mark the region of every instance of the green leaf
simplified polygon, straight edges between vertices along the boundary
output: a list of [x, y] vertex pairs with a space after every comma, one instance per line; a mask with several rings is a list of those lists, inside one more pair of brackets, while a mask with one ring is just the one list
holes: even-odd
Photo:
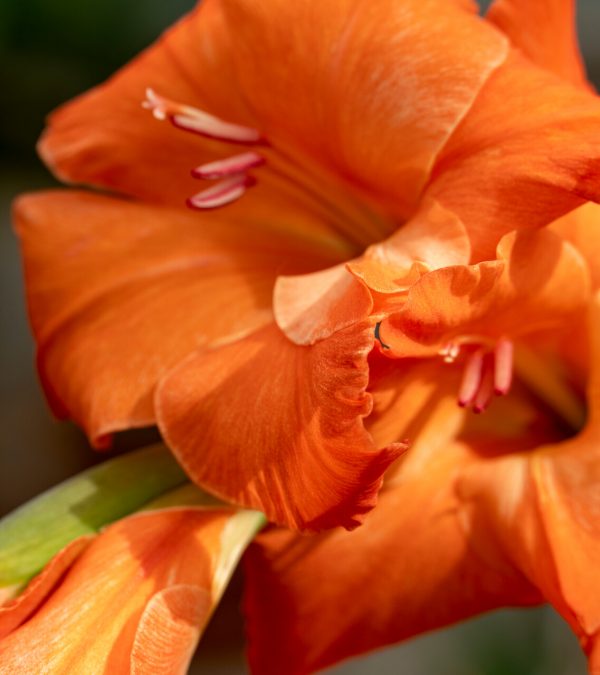
[[41, 570], [54, 555], [71, 541], [79, 536], [96, 532], [104, 526], [139, 509], [166, 492], [187, 482], [186, 475], [165, 447], [156, 445], [107, 461], [60, 484], [20, 507], [0, 521], [0, 587], [21, 585]]

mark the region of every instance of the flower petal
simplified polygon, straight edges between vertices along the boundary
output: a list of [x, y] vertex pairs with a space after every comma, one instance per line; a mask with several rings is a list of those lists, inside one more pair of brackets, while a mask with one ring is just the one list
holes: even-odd
[[585, 66], [578, 47], [575, 18], [576, 0], [495, 0], [485, 17], [500, 28], [509, 38], [512, 44], [520, 49], [532, 61], [543, 68], [549, 70], [579, 85], [586, 84]]
[[[72, 673], [75, 666], [79, 672], [102, 673], [133, 672], [147, 673], [149, 662], [164, 669], [151, 672], [178, 672], [190, 657], [202, 627], [190, 624], [192, 620], [206, 618], [208, 596], [211, 609], [215, 601], [212, 588], [214, 571], [222, 548], [221, 536], [235, 512], [224, 510], [209, 511], [190, 508], [175, 508], [132, 516], [111, 526], [96, 538], [76, 562], [58, 588], [32, 618], [1, 641], [2, 667], [8, 672], [35, 672]], [[154, 635], [158, 623], [169, 632], [163, 636], [171, 648], [162, 652], [162, 661], [157, 660], [155, 651], [146, 652], [146, 662], [139, 651]]]
[[[405, 0], [400, 4], [391, 0], [375, 3], [366, 0], [301, 4], [278, 0], [267, 5], [249, 0], [235, 0], [224, 5], [229, 24], [236, 32], [235, 58], [239, 80], [267, 136], [301, 157], [307, 153], [379, 200], [395, 215], [405, 217], [411, 213], [439, 151], [471, 105], [483, 83], [506, 56], [506, 45], [500, 33], [488, 28], [471, 8], [434, 0]], [[288, 87], [291, 75], [295, 87]], [[272, 67], [283, 62], [286, 67]]]
[[564, 319], [582, 309], [589, 297], [589, 274], [584, 261], [576, 249], [551, 231], [542, 231], [511, 233], [503, 238], [498, 247], [498, 260], [480, 263], [472, 266], [455, 266], [434, 271], [426, 275], [410, 289], [407, 300], [401, 311], [385, 320], [381, 327], [382, 340], [395, 356], [417, 356], [437, 353], [442, 345], [461, 335], [498, 339], [504, 335], [512, 336], [535, 332], [553, 326], [564, 325]]
[[131, 652], [131, 675], [156, 675], [160, 673], [184, 673], [187, 669], [200, 635], [208, 622], [212, 611], [211, 595], [206, 589], [195, 586], [182, 584], [161, 590], [150, 599], [140, 619]]
[[[420, 443], [427, 442], [432, 447], [439, 447], [443, 453], [443, 447], [453, 440], [463, 425], [465, 410], [456, 405], [456, 391], [459, 384], [461, 371], [451, 364], [441, 364], [436, 360], [392, 360], [374, 350], [369, 359], [370, 378], [369, 391], [373, 398], [373, 411], [366, 420], [366, 427], [378, 446], [383, 446], [406, 439], [410, 441], [418, 437]], [[386, 474], [386, 482], [393, 480], [400, 465], [396, 463]]]
[[[183, 358], [200, 346], [222, 342], [249, 331], [271, 320], [271, 297], [275, 276], [285, 270], [294, 273], [326, 266], [347, 256], [337, 240], [324, 233], [317, 222], [274, 201], [253, 210], [233, 208], [228, 213], [203, 217], [190, 211], [153, 207], [87, 193], [55, 192], [22, 197], [16, 204], [15, 214], [25, 262], [30, 317], [39, 347], [38, 362], [43, 382], [56, 411], [72, 417], [83, 426], [96, 444], [103, 445], [111, 431], [154, 423], [152, 396], [156, 381]], [[286, 222], [287, 232], [276, 225]], [[240, 222], [248, 235], [241, 235]]]
[[470, 256], [470, 244], [466, 230], [458, 218], [434, 202], [426, 201], [417, 214], [385, 241], [369, 247], [361, 257], [328, 269], [301, 276], [278, 277], [273, 298], [275, 319], [280, 328], [295, 344], [307, 345], [326, 338], [335, 332], [364, 318], [376, 307], [376, 312], [389, 310], [395, 299], [381, 298], [377, 294], [396, 294], [402, 290], [407, 290], [428, 270], [455, 264], [467, 264]]
[[29, 618], [42, 603], [60, 581], [63, 575], [71, 566], [93, 539], [92, 534], [79, 537], [68, 544], [52, 558], [44, 568], [28, 585], [26, 589], [11, 602], [0, 606], [0, 640]]
[[338, 525], [354, 528], [374, 505], [384, 471], [405, 447], [400, 444], [377, 450], [362, 421], [371, 412], [371, 397], [365, 392], [368, 382], [367, 357], [373, 346], [374, 336], [372, 322], [360, 322], [311, 347], [293, 345], [273, 324], [239, 341], [189, 358], [165, 378], [157, 392], [157, 414], [160, 428], [168, 444], [193, 480], [225, 499], [261, 510], [272, 520], [297, 528], [321, 529]]
[[224, 157], [219, 144], [162, 126], [140, 107], [146, 87], [230, 121], [259, 129], [275, 147], [260, 174], [268, 182], [283, 171], [292, 185], [298, 178], [306, 200], [313, 201], [309, 194], [316, 187], [318, 202], [327, 201], [333, 192], [336, 209], [356, 200], [356, 192], [363, 192], [395, 215], [407, 216], [415, 205], [437, 154], [468, 110], [485, 80], [506, 56], [507, 40], [477, 17], [474, 6], [428, 0], [385, 1], [374, 4], [367, 0], [319, 3], [270, 2], [206, 0], [156, 44], [107, 83], [56, 112], [39, 148], [46, 161], [63, 179], [100, 185], [146, 199], [177, 204], [194, 191], [187, 174], [192, 166]]
[[426, 199], [417, 214], [385, 241], [371, 246], [359, 260], [350, 262], [350, 269], [373, 290], [380, 293], [392, 293], [398, 291], [398, 283], [393, 277], [402, 277], [411, 271], [415, 263], [420, 263], [425, 271], [455, 265], [466, 264], [470, 261], [471, 248], [467, 232], [463, 224], [456, 215], [443, 208], [439, 203]]
[[373, 306], [371, 295], [365, 285], [349, 272], [344, 263], [331, 268], [305, 275], [281, 277], [277, 279], [274, 291], [274, 314], [278, 326], [292, 342], [298, 345], [310, 345], [331, 335], [337, 331], [365, 319], [369, 314]]
[[537, 587], [571, 625], [586, 650], [591, 651], [600, 631], [600, 593], [597, 562], [600, 558], [600, 528], [598, 517], [600, 510], [600, 494], [598, 490], [600, 479], [600, 369], [600, 304], [597, 298], [591, 311], [593, 367], [589, 391], [590, 421], [582, 433], [565, 443], [540, 446], [533, 451], [500, 458], [464, 475], [458, 489], [465, 504], [469, 501], [480, 517], [480, 527], [493, 534], [509, 557]]
[[393, 488], [382, 491], [379, 504], [361, 528], [350, 533], [338, 530], [321, 535], [301, 538], [286, 532], [273, 532], [260, 537], [246, 554], [246, 589], [245, 610], [248, 620], [249, 660], [253, 672], [265, 674], [286, 672], [290, 675], [308, 674], [344, 659], [506, 604], [533, 604], [542, 598], [503, 558], [494, 559], [494, 543], [482, 539], [477, 545], [489, 556], [482, 559], [472, 545], [453, 489], [455, 477], [469, 460], [469, 451], [458, 444], [447, 446], [440, 452], [429, 452], [427, 443], [414, 446], [406, 455]]
[[237, 90], [229, 52], [222, 45], [225, 29], [219, 3], [206, 2], [178, 23], [162, 38], [107, 82], [60, 108], [50, 116], [48, 129], [41, 139], [38, 148], [41, 155], [51, 169], [64, 181], [95, 184], [145, 199], [179, 206], [198, 189], [189, 171], [203, 159], [208, 161], [219, 158], [220, 144], [197, 135], [178, 131], [169, 124], [159, 123], [142, 105], [148, 88], [177, 101], [206, 110], [233, 122], [250, 126], [256, 123]]
[[569, 213], [553, 223], [550, 228], [556, 232], [567, 241], [573, 244], [585, 259], [591, 274], [592, 282], [592, 287], [595, 291], [600, 288], [600, 205], [589, 202]]
[[543, 227], [587, 200], [600, 202], [600, 99], [534, 66], [523, 57], [513, 53], [502, 66], [495, 71], [484, 86], [473, 106], [440, 155], [428, 193], [463, 221], [471, 238], [474, 262], [490, 258], [500, 237], [512, 229]]

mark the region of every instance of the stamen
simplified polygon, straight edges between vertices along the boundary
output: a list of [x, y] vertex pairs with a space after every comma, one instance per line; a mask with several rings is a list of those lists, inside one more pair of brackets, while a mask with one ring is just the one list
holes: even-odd
[[[141, 104], [144, 108], [150, 110], [155, 118], [159, 120], [169, 119], [176, 127], [214, 139], [243, 144], [267, 143], [256, 129], [226, 122], [199, 109], [178, 103], [158, 95], [150, 87], [146, 91], [146, 100]], [[186, 201], [191, 208], [204, 210], [218, 208], [239, 199], [249, 187], [256, 183], [255, 179], [245, 173], [250, 169], [264, 164], [266, 159], [254, 152], [247, 152], [232, 157], [207, 163], [192, 170], [192, 177], [209, 180], [223, 179], [214, 186], [198, 193]]]
[[243, 144], [257, 144], [266, 142], [259, 131], [252, 128], [227, 122], [219, 118], [194, 107], [178, 103], [158, 95], [149, 87], [146, 91], [146, 100], [141, 104], [144, 108], [150, 110], [156, 119], [161, 120], [169, 119], [176, 127], [214, 139]]
[[444, 362], [449, 364], [454, 363], [460, 352], [460, 345], [456, 342], [449, 342], [441, 351], [440, 349], [439, 355], [443, 357]]
[[514, 346], [512, 342], [505, 338], [501, 338], [496, 344], [494, 352], [494, 391], [496, 395], [505, 395], [509, 392], [512, 382], [514, 366]]
[[245, 193], [246, 189], [254, 185], [256, 181], [250, 176], [243, 174], [237, 174], [229, 178], [224, 179], [212, 187], [202, 191], [187, 200], [187, 205], [192, 208], [200, 210], [207, 210], [221, 207], [238, 199]]
[[247, 152], [225, 159], [204, 164], [192, 170], [192, 176], [195, 178], [212, 180], [213, 179], [218, 179], [244, 172], [250, 169], [263, 165], [265, 162], [264, 158], [254, 152]]
[[474, 400], [473, 403], [473, 412], [479, 414], [485, 411], [489, 405], [493, 397], [494, 391], [494, 366], [492, 356], [488, 353], [484, 359], [482, 380]]
[[479, 391], [483, 376], [484, 356], [484, 350], [478, 349], [469, 356], [463, 372], [463, 376], [458, 397], [458, 406], [465, 407], [471, 404]]

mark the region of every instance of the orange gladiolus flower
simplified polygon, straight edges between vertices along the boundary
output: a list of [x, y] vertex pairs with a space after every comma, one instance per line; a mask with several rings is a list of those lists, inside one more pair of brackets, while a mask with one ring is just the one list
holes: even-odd
[[[119, 192], [120, 197], [75, 190], [23, 196], [14, 210], [25, 259], [29, 303], [42, 379], [55, 410], [81, 423], [97, 446], [106, 446], [115, 431], [155, 423], [192, 480], [231, 502], [263, 510], [272, 521], [295, 529], [334, 530], [310, 537], [275, 530], [249, 556], [249, 608], [252, 664], [258, 673], [306, 673], [351, 655], [499, 606], [550, 601], [576, 630], [596, 672], [600, 614], [594, 578], [598, 549], [598, 323], [597, 206], [600, 196], [600, 102], [587, 85], [573, 34], [572, 0], [497, 0], [484, 21], [469, 0], [342, 0], [336, 3], [241, 0], [207, 0], [112, 80], [55, 113], [40, 144], [41, 154], [59, 177]], [[76, 599], [89, 556], [124, 525], [115, 526], [93, 543], [38, 615], [6, 639], [18, 655], [20, 637]], [[134, 626], [145, 626], [137, 590], [92, 658], [134, 658]], [[585, 432], [569, 440], [564, 421], [578, 431], [584, 423], [584, 387], [591, 414]], [[349, 534], [373, 507], [381, 488], [381, 503], [362, 528]], [[138, 590], [145, 602], [158, 587], [149, 582]], [[81, 626], [106, 619], [89, 613]], [[185, 618], [185, 651], [193, 638]], [[38, 652], [48, 659], [54, 641]]]
[[[229, 501], [263, 510], [271, 520], [297, 528], [356, 527], [373, 506], [385, 471], [407, 447], [394, 425], [416, 435], [418, 428], [396, 423], [397, 408], [373, 409], [385, 380], [385, 394], [398, 393], [415, 357], [432, 357], [428, 378], [454, 380], [456, 368], [442, 362], [457, 360], [464, 369], [463, 385], [455, 384], [461, 404], [482, 410], [511, 384], [514, 343], [563, 324], [586, 303], [590, 291], [584, 262], [568, 241], [539, 228], [587, 200], [600, 200], [600, 101], [581, 84], [584, 77], [572, 34], [570, 1], [553, 1], [550, 21], [536, 21], [539, 3], [498, 0], [486, 22], [469, 0], [398, 0], [290, 3], [286, 0], [207, 0], [111, 81], [53, 114], [39, 152], [59, 177], [116, 191], [134, 200], [77, 191], [45, 193], [21, 198], [14, 210], [24, 253], [31, 319], [39, 347], [39, 369], [54, 410], [83, 424], [96, 446], [107, 445], [113, 431], [157, 423], [176, 456], [196, 482]], [[232, 155], [231, 144], [246, 146]]]
[[11, 603], [0, 608], [0, 671], [7, 673], [131, 673], [148, 674], [185, 672], [201, 633], [219, 599], [231, 569], [231, 557], [236, 545], [236, 519], [248, 516], [248, 512], [238, 513], [226, 509], [205, 511], [201, 508], [180, 507], [159, 511], [151, 511], [131, 516], [110, 526], [96, 537], [81, 537], [62, 550], [30, 584], [24, 593]]

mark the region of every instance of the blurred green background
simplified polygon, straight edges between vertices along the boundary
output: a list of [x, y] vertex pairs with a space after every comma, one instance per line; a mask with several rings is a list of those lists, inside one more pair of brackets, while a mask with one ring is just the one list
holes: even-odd
[[[55, 184], [36, 158], [34, 146], [47, 112], [69, 98], [103, 80], [159, 35], [167, 25], [195, 4], [189, 0], [0, 0], [0, 204], [2, 225], [0, 239], [0, 515], [50, 486], [103, 458], [92, 452], [82, 434], [72, 425], [54, 421], [47, 410], [35, 374], [32, 342], [27, 328], [18, 251], [10, 227], [9, 204], [16, 193]], [[547, 609], [499, 612], [332, 669], [338, 675], [391, 674], [422, 675], [585, 675], [585, 664], [575, 640], [562, 621]], [[242, 624], [238, 609], [242, 579], [237, 575], [197, 654], [191, 673], [244, 674]], [[600, 84], [600, 0], [579, 0], [579, 31], [591, 79]], [[117, 445], [123, 450], [140, 442], [138, 435], [122, 437]]]

